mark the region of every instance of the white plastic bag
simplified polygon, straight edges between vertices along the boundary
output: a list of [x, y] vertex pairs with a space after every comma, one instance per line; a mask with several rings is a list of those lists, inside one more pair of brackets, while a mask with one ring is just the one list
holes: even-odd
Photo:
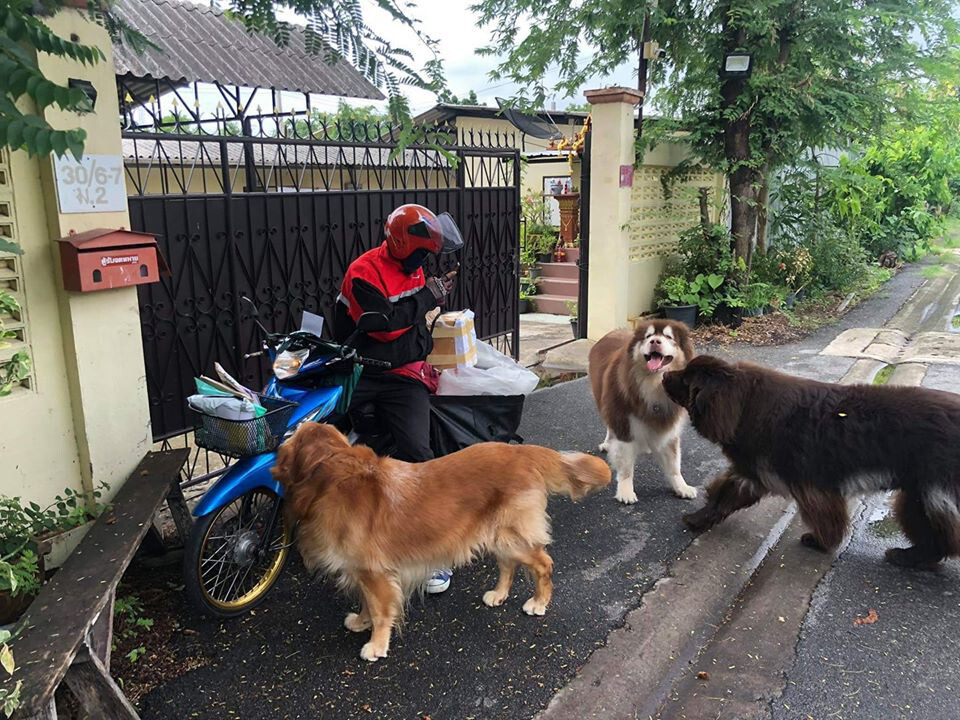
[[477, 342], [478, 361], [475, 367], [458, 368], [442, 371], [437, 395], [458, 395], [462, 396], [477, 395], [527, 395], [535, 389], [539, 382], [539, 377], [533, 372], [522, 367], [511, 358], [501, 353], [485, 342]]

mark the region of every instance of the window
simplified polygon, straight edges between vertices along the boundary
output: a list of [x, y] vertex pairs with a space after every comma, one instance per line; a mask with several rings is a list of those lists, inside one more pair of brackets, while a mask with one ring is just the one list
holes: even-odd
[[[0, 251], [0, 396], [11, 396], [28, 391], [34, 386], [30, 360], [31, 356], [25, 310], [21, 260], [19, 255]], [[4, 149], [0, 151], [0, 237], [13, 242], [19, 241], [13, 198], [12, 182], [8, 151]]]

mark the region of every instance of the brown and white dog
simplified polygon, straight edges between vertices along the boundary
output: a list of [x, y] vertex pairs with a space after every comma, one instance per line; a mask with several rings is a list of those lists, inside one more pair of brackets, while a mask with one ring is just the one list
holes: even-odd
[[887, 549], [886, 560], [898, 565], [932, 570], [945, 557], [960, 555], [960, 395], [922, 388], [872, 385], [838, 385], [791, 376], [749, 363], [729, 363], [715, 357], [701, 356], [690, 362], [684, 371], [665, 373], [664, 386], [671, 398], [689, 411], [692, 424], [702, 436], [720, 445], [731, 467], [708, 485], [706, 506], [683, 519], [694, 530], [705, 531], [739, 509], [749, 507], [769, 493], [793, 498], [811, 531], [801, 538], [805, 545], [825, 552], [838, 548], [849, 528], [847, 498], [873, 492], [895, 490], [895, 515], [912, 547]]
[[619, 330], [609, 333], [596, 343], [589, 353], [589, 375], [598, 411], [607, 428], [606, 438], [599, 449], [606, 452], [617, 475], [616, 500], [629, 504], [638, 501], [633, 485], [634, 465], [638, 453], [652, 453], [666, 476], [675, 494], [686, 499], [696, 498], [698, 490], [686, 483], [681, 473], [680, 435], [688, 413], [669, 399], [662, 386], [663, 371], [683, 369], [694, 356], [693, 344], [687, 327], [681, 323], [658, 319], [639, 324], [635, 331]]
[[406, 598], [437, 568], [466, 564], [483, 551], [497, 556], [500, 573], [496, 586], [482, 596], [486, 606], [499, 606], [507, 599], [517, 566], [529, 569], [536, 583], [535, 593], [522, 607], [528, 615], [543, 615], [552, 596], [552, 560], [544, 548], [550, 541], [549, 517], [546, 512], [548, 493], [560, 493], [578, 499], [609, 484], [611, 471], [601, 459], [580, 453], [562, 453], [538, 446], [483, 443], [425, 463], [411, 464], [377, 456], [368, 446], [351, 446], [344, 435], [328, 424], [305, 423], [280, 447], [273, 473], [286, 492], [285, 507], [299, 523], [297, 543], [307, 569], [335, 574], [342, 588], [361, 594], [361, 612], [346, 615], [345, 626], [356, 633], [372, 628], [370, 640], [361, 648], [361, 657], [372, 662], [387, 655], [392, 627], [401, 616]]

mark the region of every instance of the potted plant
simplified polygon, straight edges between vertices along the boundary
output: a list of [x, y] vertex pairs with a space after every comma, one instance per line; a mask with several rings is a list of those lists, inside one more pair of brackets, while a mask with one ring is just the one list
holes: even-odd
[[529, 273], [536, 265], [536, 257], [529, 243], [523, 242], [520, 247], [519, 257], [520, 263], [520, 269], [522, 273]]
[[553, 262], [556, 244], [556, 239], [551, 230], [550, 233], [535, 234], [531, 237], [535, 248], [536, 260], [539, 264]]
[[547, 263], [552, 261], [556, 243], [556, 232], [554, 227], [550, 224], [548, 210], [543, 197], [532, 194], [525, 197], [522, 202], [523, 225], [522, 230], [522, 247], [527, 251], [532, 253], [536, 262]]
[[570, 315], [570, 322], [574, 340], [575, 339], [579, 339], [578, 305], [577, 301], [568, 301], [565, 303]]
[[519, 297], [519, 314], [531, 313], [532, 307], [531, 297], [535, 295], [537, 291], [537, 285], [531, 280], [525, 279], [521, 279]]
[[809, 251], [805, 247], [799, 246], [790, 253], [783, 256], [778, 267], [784, 278], [784, 284], [787, 289], [784, 305], [788, 308], [792, 308], [797, 300], [802, 298], [805, 287], [812, 277], [813, 259]]
[[698, 314], [697, 295], [692, 290], [689, 282], [682, 275], [669, 275], [660, 280], [660, 289], [663, 295], [663, 299], [659, 305], [666, 318], [682, 322], [692, 328], [695, 326]]
[[763, 316], [766, 307], [770, 303], [774, 296], [774, 290], [773, 286], [767, 283], [759, 282], [752, 282], [745, 288], [737, 290], [743, 309], [744, 316], [753, 317]]
[[14, 622], [25, 611], [43, 583], [45, 570], [44, 555], [59, 537], [94, 520], [105, 507], [98, 502], [106, 485], [102, 485], [94, 492], [95, 504], [91, 507], [87, 506], [85, 497], [81, 493], [68, 488], [47, 507], [42, 509], [37, 503], [21, 504], [20, 498], [0, 496], [0, 625]]

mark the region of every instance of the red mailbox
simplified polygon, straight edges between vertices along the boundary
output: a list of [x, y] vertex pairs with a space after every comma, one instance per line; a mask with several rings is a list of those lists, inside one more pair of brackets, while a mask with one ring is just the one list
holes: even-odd
[[96, 229], [59, 239], [64, 288], [70, 291], [86, 292], [158, 282], [161, 273], [169, 274], [169, 270], [157, 246], [155, 237], [149, 234], [124, 230]]

